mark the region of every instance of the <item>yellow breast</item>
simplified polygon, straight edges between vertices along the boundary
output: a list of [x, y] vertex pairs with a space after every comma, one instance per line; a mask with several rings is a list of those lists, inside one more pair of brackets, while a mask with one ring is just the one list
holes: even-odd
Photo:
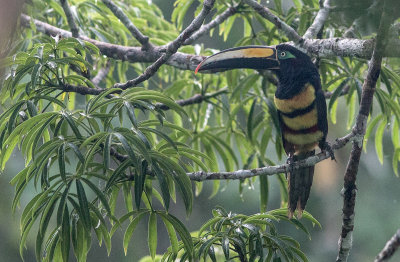
[[312, 104], [315, 99], [315, 89], [311, 84], [307, 83], [301, 92], [291, 98], [287, 99], [279, 99], [275, 97], [274, 96], [274, 101], [277, 108], [278, 109], [282, 112], [287, 113], [291, 113], [296, 110], [303, 109], [307, 107]]

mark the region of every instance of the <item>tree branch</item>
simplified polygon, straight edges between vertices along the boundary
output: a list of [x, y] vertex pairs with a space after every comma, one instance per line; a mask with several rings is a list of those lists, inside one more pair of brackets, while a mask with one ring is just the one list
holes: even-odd
[[[345, 85], [340, 94], [338, 95], [341, 96], [348, 94], [348, 93], [350, 90], [350, 85]], [[334, 92], [332, 91], [325, 91], [324, 94], [325, 98], [329, 99], [330, 98], [331, 98]]]
[[150, 49], [153, 47], [149, 41], [149, 37], [144, 35], [140, 31], [132, 22], [128, 17], [123, 11], [121, 8], [116, 5], [110, 0], [102, 0], [102, 1], [113, 13], [124, 25], [130, 32], [135, 39], [141, 44], [143, 49]]
[[367, 119], [372, 105], [376, 82], [380, 73], [382, 59], [387, 41], [387, 37], [392, 15], [392, 11], [388, 4], [387, 0], [384, 3], [383, 11], [381, 15], [381, 19], [375, 46], [373, 52], [372, 57], [369, 64], [368, 73], [364, 82], [359, 111], [353, 132], [359, 135], [361, 139], [353, 143], [349, 161], [347, 165], [344, 177], [344, 187], [342, 191], [344, 199], [343, 204], [343, 212], [342, 229], [338, 244], [339, 244], [339, 250], [336, 262], [348, 261], [347, 260], [350, 250], [352, 247], [352, 236], [354, 225], [354, 212], [357, 188], [356, 185], [356, 181], [359, 163], [363, 145], [362, 143], [365, 133], [367, 123]]
[[[212, 93], [207, 94], [201, 95], [203, 94], [197, 94], [187, 99], [184, 99], [175, 101], [178, 105], [183, 106], [198, 104], [209, 99], [228, 92], [228, 88], [224, 88]], [[155, 106], [163, 110], [169, 110], [169, 107], [166, 105], [161, 103], [157, 103]]]
[[318, 12], [312, 24], [307, 30], [303, 37], [307, 39], [315, 38], [316, 36], [323, 26], [329, 15], [330, 9], [330, 0], [325, 0], [323, 5]]
[[[107, 43], [83, 36], [78, 37], [97, 46], [102, 54], [110, 58], [126, 61], [133, 63], [139, 62], [150, 63], [154, 62], [165, 53], [165, 48], [156, 47], [152, 50], [143, 50], [139, 47], [130, 47]], [[167, 64], [182, 70], [194, 70], [199, 63], [205, 58], [203, 56], [188, 54], [180, 52], [177, 52], [172, 55], [166, 63]], [[59, 35], [65, 38], [71, 37], [72, 36], [71, 32], [59, 28], [32, 18], [24, 14], [21, 14], [21, 25], [30, 29], [30, 24], [31, 20], [36, 25], [36, 30], [45, 34], [52, 36]]]
[[[344, 57], [349, 56], [370, 59], [372, 54], [374, 43], [373, 39], [362, 40], [358, 39], [338, 38], [330, 38], [328, 39], [305, 39], [302, 47], [298, 47], [309, 54], [319, 57], [335, 57], [339, 56]], [[103, 42], [83, 36], [78, 38], [92, 43], [98, 47], [102, 54], [110, 58], [126, 61], [133, 63], [141, 62], [148, 63], [154, 62], [165, 53], [165, 48], [156, 47], [152, 50], [143, 50], [139, 47], [130, 47], [107, 43]], [[194, 71], [198, 64], [204, 60], [204, 56], [188, 54], [180, 52], [176, 52], [167, 60], [166, 64], [182, 70], [189, 70]], [[21, 18], [21, 25], [30, 29], [30, 20], [35, 24], [37, 31], [53, 36], [58, 35], [66, 38], [72, 36], [70, 32], [32, 18], [22, 13]], [[385, 57], [400, 57], [400, 39], [391, 39], [390, 44], [391, 48], [385, 52]]]
[[76, 38], [80, 37], [79, 36], [79, 30], [76, 24], [69, 6], [67, 0], [60, 0], [62, 7], [67, 18], [67, 21], [72, 33], [72, 36]]
[[228, 18], [233, 15], [237, 12], [236, 7], [231, 6], [223, 12], [217, 16], [210, 22], [208, 24], [204, 25], [195, 33], [187, 39], [185, 41], [183, 45], [189, 45], [193, 43], [196, 40], [208, 32], [213, 28], [214, 28], [225, 21]]
[[[187, 173], [190, 179], [195, 181], [214, 180], [232, 180], [243, 179], [263, 175], [271, 175], [288, 172], [289, 168], [289, 164], [282, 164], [284, 165], [270, 166], [262, 167], [249, 170], [239, 170], [231, 172], [208, 172], [200, 171], [191, 173]], [[329, 152], [321, 152], [304, 160], [303, 160], [292, 163], [290, 167], [297, 169], [302, 167], [313, 166], [318, 163], [330, 157]], [[352, 132], [347, 135], [341, 138], [336, 139], [335, 143], [331, 145], [332, 150], [337, 150], [345, 146], [349, 142], [354, 140], [358, 141], [360, 138], [358, 134]]]
[[108, 60], [106, 63], [105, 67], [100, 68], [97, 73], [96, 76], [91, 79], [91, 82], [96, 86], [98, 86], [102, 80], [106, 77], [110, 70], [111, 66], [111, 62]]
[[256, 1], [254, 0], [244, 0], [244, 2], [248, 4], [250, 6], [263, 17], [265, 18], [274, 24], [279, 29], [283, 31], [291, 41], [293, 41], [296, 45], [301, 44], [303, 43], [304, 39], [290, 26], [283, 21], [278, 17], [272, 13], [269, 9], [263, 6]]
[[389, 260], [393, 255], [400, 245], [400, 228], [386, 244], [384, 248], [382, 250], [378, 255], [374, 261], [375, 262], [383, 262]]
[[167, 61], [173, 54], [177, 52], [178, 48], [181, 47], [185, 40], [189, 38], [194, 32], [198, 30], [204, 21], [205, 17], [209, 14], [216, 0], [204, 0], [202, 9], [195, 19], [191, 23], [176, 39], [168, 44], [166, 48], [166, 52], [153, 63], [153, 64], [146, 68], [144, 73], [136, 78], [128, 81], [125, 83], [118, 83], [113, 86], [116, 88], [126, 89], [137, 85], [147, 80], [156, 73], [161, 66], [162, 65], [167, 62]]
[[[289, 164], [284, 164], [282, 165], [272, 166], [268, 166], [247, 170], [240, 170], [229, 172], [211, 172], [199, 171], [190, 173], [186, 173], [190, 179], [194, 181], [217, 180], [234, 180], [250, 178], [255, 176], [268, 175], [273, 175], [287, 172], [289, 168]], [[296, 169], [309, 166], [313, 166], [318, 163], [330, 157], [329, 152], [320, 152], [320, 153], [303, 160], [292, 163], [290, 167]], [[336, 139], [335, 142], [331, 146], [332, 150], [337, 150], [343, 147], [351, 141], [358, 141], [363, 138], [356, 133], [352, 132], [341, 138]], [[117, 152], [114, 148], [109, 153], [115, 157], [121, 162], [125, 161], [128, 157], [128, 156]], [[151, 173], [151, 170], [148, 171]]]

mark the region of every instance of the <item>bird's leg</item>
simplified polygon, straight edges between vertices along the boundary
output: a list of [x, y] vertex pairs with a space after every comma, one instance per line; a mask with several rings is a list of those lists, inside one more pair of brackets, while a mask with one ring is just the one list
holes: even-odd
[[319, 145], [319, 146], [323, 153], [324, 152], [328, 152], [331, 158], [331, 160], [335, 160], [336, 162], [336, 160], [333, 149], [332, 148], [328, 142], [326, 141], [321, 141]]

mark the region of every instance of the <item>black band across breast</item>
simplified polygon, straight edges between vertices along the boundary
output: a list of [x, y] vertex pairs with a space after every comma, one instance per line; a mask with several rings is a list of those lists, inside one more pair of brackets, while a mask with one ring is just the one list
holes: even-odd
[[289, 118], [294, 118], [300, 115], [303, 115], [313, 110], [315, 106], [315, 99], [310, 105], [305, 108], [296, 110], [290, 113], [287, 113], [280, 111], [281, 114]]

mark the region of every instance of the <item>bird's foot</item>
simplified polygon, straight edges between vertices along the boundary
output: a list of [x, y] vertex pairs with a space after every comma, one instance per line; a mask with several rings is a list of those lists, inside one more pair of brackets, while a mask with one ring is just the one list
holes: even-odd
[[328, 142], [325, 141], [323, 147], [322, 152], [328, 152], [331, 158], [332, 161], [333, 159], [336, 163], [336, 160], [334, 152], [331, 146]]
[[286, 162], [287, 166], [288, 164], [288, 168], [286, 172], [285, 171], [285, 176], [287, 180], [288, 178], [288, 173], [292, 173], [294, 166], [294, 158], [293, 154], [289, 154], [287, 159]]

